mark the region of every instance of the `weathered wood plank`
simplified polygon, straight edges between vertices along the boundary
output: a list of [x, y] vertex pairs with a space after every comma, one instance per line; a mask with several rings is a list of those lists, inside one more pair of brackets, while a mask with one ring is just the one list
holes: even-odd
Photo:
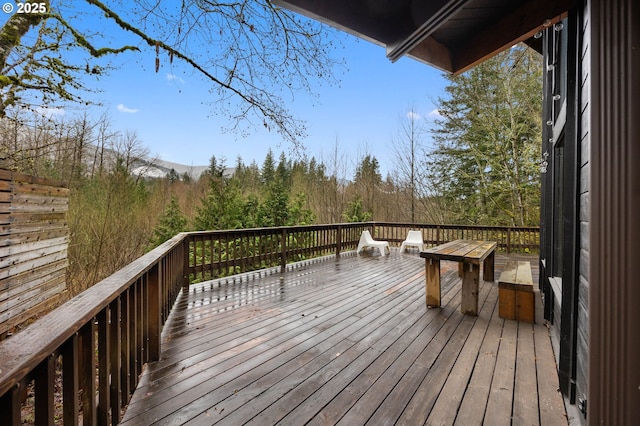
[[57, 251], [62, 250], [66, 250], [69, 240], [69, 236], [65, 235], [55, 238], [50, 238], [28, 242], [23, 242], [12, 246], [0, 247], [0, 268], [23, 261], [19, 255], [22, 255], [26, 253], [35, 253], [35, 255], [27, 256], [22, 258], [27, 259], [43, 254], [46, 254], [46, 250], [52, 248], [57, 248]]
[[[439, 318], [438, 312], [430, 310], [421, 314], [408, 324], [414, 324], [398, 339], [395, 335], [387, 336], [387, 341], [391, 340], [390, 345], [375, 345], [376, 350], [372, 355], [373, 362], [353, 381], [347, 386], [340, 390], [330, 404], [324, 406], [311, 420], [310, 424], [364, 424], [371, 415], [380, 405], [386, 396], [388, 388], [399, 382], [404, 374], [410, 369], [416, 360], [420, 358], [426, 340], [431, 340], [444, 323], [443, 318]], [[447, 306], [458, 303], [458, 292], [451, 286], [447, 286], [447, 294], [443, 303]], [[311, 396], [315, 400], [316, 394]]]
[[17, 288], [15, 295], [0, 302], [0, 323], [6, 320], [13, 315], [8, 311], [13, 311], [16, 315], [26, 310], [30, 307], [45, 300], [48, 297], [64, 290], [65, 288], [65, 278], [64, 271], [61, 271], [53, 277], [48, 277], [37, 285], [31, 286], [27, 289]]
[[50, 278], [54, 279], [63, 274], [68, 262], [66, 258], [53, 263], [49, 263], [41, 267], [34, 268], [23, 273], [8, 277], [0, 280], [0, 300], [5, 300], [33, 287], [38, 286]]
[[60, 196], [44, 194], [13, 192], [14, 193], [6, 192], [0, 192], [0, 203], [8, 203], [12, 206], [19, 205], [68, 205], [68, 200], [66, 196]]
[[65, 289], [65, 280], [60, 278], [59, 270], [67, 267], [68, 230], [65, 214], [68, 210], [68, 197], [69, 191], [61, 182], [29, 176], [5, 170], [0, 171], [0, 336], [23, 320], [28, 319], [27, 314], [36, 315], [43, 312], [59, 299], [59, 293]]
[[66, 288], [64, 274], [56, 279], [41, 285], [34, 289], [21, 295], [20, 299], [16, 301], [11, 299], [6, 300], [0, 304], [0, 319], [2, 323], [0, 328], [4, 327], [9, 323], [13, 323], [20, 318], [27, 318], [32, 313], [34, 308], [38, 306], [42, 308], [49, 307], [58, 302], [58, 299]]
[[14, 232], [12, 235], [10, 230], [6, 235], [3, 235], [0, 241], [0, 248], [4, 248], [7, 246], [16, 245], [40, 241], [47, 239], [59, 238], [68, 236], [69, 232], [68, 228], [64, 225], [60, 226], [40, 227], [40, 232], [34, 232], [24, 233]]
[[456, 329], [462, 318], [455, 314], [460, 302], [460, 291], [455, 289], [449, 293], [453, 296], [445, 308], [443, 308], [414, 341], [394, 362], [385, 374], [385, 378], [377, 383], [369, 394], [384, 399], [378, 406], [373, 408], [373, 414], [370, 419], [371, 424], [394, 424], [401, 415], [417, 389], [442, 349], [452, 332]]
[[492, 384], [492, 379], [496, 365], [497, 358], [504, 321], [500, 319], [498, 309], [494, 309], [490, 324], [485, 335], [476, 360], [474, 366], [472, 375], [463, 395], [455, 421], [455, 425], [465, 426], [482, 425], [488, 398]]
[[[452, 369], [457, 357], [460, 352], [476, 322], [476, 317], [463, 315], [459, 325], [450, 336], [430, 368], [406, 407], [398, 421], [402, 424], [422, 424], [428, 417]], [[488, 283], [484, 283], [481, 296], [482, 306], [486, 312], [493, 308], [484, 303], [492, 286]], [[431, 344], [428, 352], [436, 352], [431, 350]]]
[[515, 285], [533, 285], [531, 266], [529, 262], [523, 261], [511, 261], [507, 263], [504, 271], [500, 274], [499, 282]]
[[37, 316], [43, 312], [47, 312], [57, 306], [63, 299], [63, 292], [53, 292], [47, 299], [25, 311], [22, 312], [0, 324], [0, 334], [10, 330], [14, 327], [28, 320]]
[[495, 369], [492, 380], [491, 387], [485, 413], [484, 423], [492, 425], [511, 425], [513, 394], [516, 358], [517, 336], [517, 322], [513, 321], [504, 321]]
[[33, 203], [0, 203], [0, 213], [66, 213], [68, 210], [68, 204], [56, 203], [41, 203], [37, 204]]
[[31, 194], [65, 198], [69, 196], [70, 191], [68, 188], [60, 186], [53, 186], [49, 184], [36, 183], [20, 182], [13, 182], [10, 186], [10, 190], [13, 192], [25, 194]]
[[427, 419], [427, 424], [445, 425], [454, 423], [459, 408], [477, 364], [478, 359], [481, 353], [480, 349], [483, 343], [493, 315], [496, 310], [497, 294], [493, 290], [487, 298], [479, 313], [476, 323], [458, 356], [434, 405]]
[[539, 425], [538, 407], [538, 396], [535, 357], [533, 330], [533, 325], [528, 323], [518, 322], [518, 339], [513, 404], [513, 424]]
[[561, 415], [564, 411], [564, 402], [563, 397], [559, 389], [559, 383], [557, 375], [545, 373], [549, 371], [557, 371], [555, 360], [549, 334], [549, 329], [539, 320], [533, 327], [536, 362], [539, 413], [540, 413], [540, 425], [566, 425], [568, 421], [565, 415]]
[[42, 223], [43, 225], [49, 225], [53, 222], [63, 222], [66, 217], [66, 212], [16, 212], [8, 213], [6, 212], [0, 215], [3, 219], [2, 224], [15, 224]]
[[25, 261], [0, 269], [0, 280], [16, 275], [24, 273], [36, 268], [42, 267], [51, 263], [55, 263], [67, 259], [67, 250], [54, 250], [46, 250], [51, 252], [42, 256], [29, 259], [29, 261]]
[[2, 169], [0, 169], [0, 180], [16, 182], [20, 182], [43, 185], [57, 187], [65, 187], [65, 182], [58, 180], [50, 179], [28, 175], [18, 172]]

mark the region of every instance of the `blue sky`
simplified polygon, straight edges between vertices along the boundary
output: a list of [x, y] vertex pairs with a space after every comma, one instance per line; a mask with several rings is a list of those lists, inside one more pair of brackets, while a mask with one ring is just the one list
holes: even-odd
[[[275, 132], [269, 132], [261, 124], [251, 128], [249, 135], [222, 131], [229, 123], [227, 116], [217, 114], [214, 95], [210, 94], [211, 83], [177, 60], [171, 65], [163, 59], [159, 73], [154, 72], [155, 50], [146, 47], [143, 53], [122, 55], [114, 62], [118, 67], [97, 83], [102, 92], [95, 95], [104, 105], [93, 109], [91, 115], [96, 116], [105, 113], [109, 116], [113, 129], [121, 131], [134, 131], [153, 156], [188, 165], [205, 165], [212, 155], [226, 158], [227, 165], [233, 165], [238, 155], [247, 163], [256, 160], [260, 165], [270, 147], [277, 156], [282, 151], [288, 153], [291, 147]], [[380, 161], [383, 175], [391, 168], [391, 141], [398, 136], [401, 117], [412, 108], [422, 117], [428, 119], [434, 114], [436, 98], [442, 95], [446, 81], [440, 71], [406, 57], [393, 64], [386, 58], [384, 48], [342, 33], [336, 33], [345, 48], [335, 51], [336, 57], [344, 57], [346, 68], [338, 71], [339, 85], [318, 84], [315, 90], [317, 99], [301, 92], [287, 106], [296, 117], [306, 122], [308, 135], [304, 142], [307, 155], [321, 158], [328, 156], [337, 142], [339, 151], [349, 158], [349, 167], [353, 169], [358, 158], [367, 153], [373, 154]], [[111, 34], [105, 34], [105, 40], [110, 40]]]

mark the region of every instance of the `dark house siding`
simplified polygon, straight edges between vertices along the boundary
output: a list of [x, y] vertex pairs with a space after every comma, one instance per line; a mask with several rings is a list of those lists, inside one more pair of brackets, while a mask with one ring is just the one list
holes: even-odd
[[588, 419], [590, 424], [623, 425], [639, 424], [640, 416], [640, 328], [638, 254], [637, 243], [640, 239], [640, 222], [637, 218], [640, 210], [640, 89], [640, 3], [636, 0], [590, 0], [590, 108], [589, 123], [591, 155], [589, 159], [590, 176], [589, 217], [589, 360]]
[[547, 66], [544, 90], [544, 106], [543, 157], [549, 164], [542, 176], [542, 239], [541, 258], [544, 262], [540, 283], [545, 295], [545, 317], [551, 325], [550, 330], [559, 370], [560, 389], [574, 409], [571, 413], [572, 421], [585, 422], [585, 416], [577, 411], [587, 394], [588, 366], [588, 334], [589, 320], [588, 299], [589, 237], [590, 163], [589, 159], [590, 139], [590, 33], [589, 6], [585, 1], [565, 19], [560, 27], [554, 26], [546, 30], [544, 59]]
[[590, 111], [590, 46], [589, 42], [590, 36], [590, 21], [589, 4], [583, 6], [581, 25], [581, 35], [579, 39], [581, 43], [580, 68], [580, 124], [579, 128], [580, 146], [579, 183], [579, 233], [578, 300], [577, 349], [576, 394], [579, 407], [581, 401], [586, 400], [588, 392], [587, 388], [588, 378], [588, 322], [589, 318], [588, 303], [589, 279], [588, 275], [589, 259], [589, 200], [590, 170], [589, 163], [590, 141], [589, 121]]

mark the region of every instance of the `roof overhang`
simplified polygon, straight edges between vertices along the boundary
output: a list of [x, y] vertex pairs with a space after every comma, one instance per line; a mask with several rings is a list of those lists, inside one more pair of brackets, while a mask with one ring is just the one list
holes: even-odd
[[535, 34], [563, 18], [577, 4], [575, 0], [353, 0], [271, 0], [274, 4], [284, 7], [384, 47], [390, 60], [395, 61], [403, 56], [411, 57], [445, 71], [458, 74], [521, 41], [530, 41]]

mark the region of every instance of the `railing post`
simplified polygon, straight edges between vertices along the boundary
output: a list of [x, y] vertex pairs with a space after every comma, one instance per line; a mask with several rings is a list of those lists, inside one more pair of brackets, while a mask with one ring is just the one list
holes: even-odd
[[81, 357], [80, 361], [82, 398], [82, 402], [83, 424], [97, 424], [97, 416], [95, 403], [96, 387], [96, 370], [94, 362], [95, 352], [95, 321], [92, 319], [80, 329], [80, 338], [81, 342], [80, 347]]
[[508, 227], [507, 230], [507, 254], [510, 254], [511, 252], [511, 227]]
[[338, 258], [340, 257], [342, 238], [342, 228], [340, 225], [336, 225], [336, 257]]
[[[121, 379], [122, 361], [121, 357], [122, 351], [122, 340], [120, 320], [121, 316], [121, 301], [119, 296], [109, 305], [110, 317], [110, 330], [109, 334], [110, 342], [109, 346], [110, 354], [110, 400], [112, 424], [117, 424], [121, 421], [120, 408], [123, 402], [121, 391]], [[68, 421], [63, 424], [74, 424]]]
[[77, 332], [62, 346], [63, 396], [63, 424], [76, 424], [79, 414], [79, 401], [78, 403], [80, 369], [79, 352], [79, 341]]
[[183, 254], [182, 277], [182, 285], [183, 289], [187, 289], [189, 285], [190, 265], [189, 266], [190, 258], [190, 245], [191, 237], [189, 236], [183, 240], [182, 244]]
[[53, 424], [55, 415], [54, 411], [55, 377], [55, 359], [53, 355], [48, 355], [39, 365], [34, 371], [35, 405], [35, 424]]
[[281, 265], [280, 263], [281, 271], [279, 272], [283, 273], [286, 271], [286, 267], [287, 259], [286, 255], [287, 249], [287, 235], [286, 228], [282, 227], [281, 238]]
[[161, 284], [162, 278], [160, 263], [156, 263], [148, 272], [148, 283], [147, 296], [149, 301], [147, 313], [148, 317], [148, 328], [147, 333], [149, 352], [148, 356], [150, 361], [156, 361], [160, 359], [161, 341], [161, 331], [162, 327], [161, 322], [162, 303], [161, 298]]
[[96, 318], [97, 322], [98, 352], [98, 387], [97, 412], [98, 426], [107, 426], [109, 418], [110, 396], [109, 387], [110, 363], [110, 355], [109, 318], [110, 316], [109, 307], [107, 306], [99, 312]]

